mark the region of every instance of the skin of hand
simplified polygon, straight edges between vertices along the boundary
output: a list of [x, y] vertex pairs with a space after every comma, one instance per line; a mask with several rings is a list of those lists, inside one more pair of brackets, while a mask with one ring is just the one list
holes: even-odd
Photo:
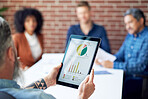
[[84, 81], [80, 84], [79, 89], [79, 94], [78, 99], [88, 99], [93, 93], [95, 89], [95, 84], [93, 83], [94, 75], [94, 70], [93, 68], [90, 74], [90, 75], [87, 76]]
[[101, 64], [103, 66], [106, 68], [113, 68], [113, 62], [112, 62], [108, 60], [106, 61], [102, 61]]
[[97, 57], [95, 60], [95, 64], [100, 65], [102, 64], [98, 61]]
[[56, 85], [56, 80], [60, 67], [61, 69], [62, 64], [60, 65], [59, 65], [53, 68], [51, 71], [44, 79], [46, 83], [47, 87], [48, 89], [48, 87]]

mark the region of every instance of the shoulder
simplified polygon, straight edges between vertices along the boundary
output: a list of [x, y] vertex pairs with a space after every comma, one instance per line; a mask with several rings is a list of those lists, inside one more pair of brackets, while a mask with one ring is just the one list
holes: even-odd
[[16, 33], [11, 35], [13, 36], [11, 37], [16, 38], [20, 38], [25, 35], [23, 34], [25, 33]]
[[104, 26], [96, 24], [93, 23], [93, 31], [98, 35], [102, 37], [106, 37], [107, 35], [107, 33], [104, 27]]
[[148, 27], [145, 27], [144, 31], [140, 36], [141, 40], [145, 41], [143, 42], [145, 43], [146, 42], [148, 45], [147, 41], [148, 43]]
[[148, 43], [148, 30], [147, 32], [144, 36], [144, 39], [147, 44], [148, 45], [147, 41]]
[[148, 37], [148, 27], [146, 27], [145, 36]]
[[69, 27], [67, 35], [69, 35], [77, 33], [80, 29], [80, 25], [78, 24], [74, 25], [72, 25]]
[[99, 29], [105, 30], [104, 26], [97, 24], [94, 23], [94, 26]]
[[37, 34], [37, 37], [39, 37], [43, 38], [43, 34], [39, 33], [41, 34]]
[[126, 39], [131, 38], [129, 37], [133, 37], [133, 35], [129, 33], [128, 32], [125, 38]]
[[14, 33], [16, 34], [12, 34], [12, 37], [14, 41], [18, 41], [16, 40], [20, 41], [18, 40], [22, 39], [23, 36], [24, 38], [24, 33]]
[[9, 88], [5, 89], [5, 91], [12, 95], [16, 98], [19, 99], [55, 99], [52, 95], [48, 94], [47, 94], [43, 91], [39, 89], [18, 89], [12, 88]]
[[106, 31], [104, 27], [104, 26], [96, 24], [93, 24], [94, 30], [97, 31], [97, 32], [103, 34], [101, 35], [106, 35]]
[[76, 25], [71, 25], [69, 29], [75, 29], [79, 27], [81, 25], [77, 24], [74, 24]]
[[[20, 99], [21, 97], [26, 97], [27, 98], [27, 97], [31, 99], [56, 99], [51, 95], [50, 94], [46, 94], [43, 90], [40, 90], [40, 89], [21, 89], [21, 91], [20, 91], [22, 94], [20, 95]], [[22, 91], [22, 92], [21, 92]]]
[[[46, 94], [43, 90], [37, 89], [22, 89], [22, 94], [24, 94], [24, 98], [26, 96], [28, 95], [28, 98], [33, 99], [55, 99], [52, 95], [48, 94]], [[21, 97], [20, 96], [20, 98], [21, 98]], [[27, 98], [27, 97], [26, 97], [26, 98]]]
[[37, 37], [41, 40], [43, 40], [43, 34], [37, 34]]

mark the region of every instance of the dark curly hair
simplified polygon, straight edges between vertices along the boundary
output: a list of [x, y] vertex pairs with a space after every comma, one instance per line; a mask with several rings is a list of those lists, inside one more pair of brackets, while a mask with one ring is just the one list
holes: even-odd
[[20, 10], [15, 13], [14, 18], [14, 22], [16, 30], [18, 33], [23, 33], [25, 30], [24, 24], [25, 20], [28, 16], [34, 16], [35, 17], [37, 22], [37, 26], [34, 32], [37, 34], [40, 34], [42, 27], [43, 23], [43, 19], [42, 15], [38, 10], [31, 8], [25, 8], [22, 10]]

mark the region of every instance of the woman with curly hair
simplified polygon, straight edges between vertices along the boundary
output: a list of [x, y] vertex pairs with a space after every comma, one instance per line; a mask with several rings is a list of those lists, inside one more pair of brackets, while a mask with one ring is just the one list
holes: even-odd
[[43, 19], [41, 14], [38, 10], [30, 8], [25, 8], [22, 10], [20, 10], [16, 12], [14, 18], [14, 22], [17, 33], [16, 32], [13, 36], [14, 43], [17, 51], [17, 55], [19, 58], [21, 62], [21, 65], [22, 69], [28, 69], [30, 67], [40, 59], [42, 59], [41, 58], [43, 51], [43, 37], [41, 33], [41, 31], [43, 23]]

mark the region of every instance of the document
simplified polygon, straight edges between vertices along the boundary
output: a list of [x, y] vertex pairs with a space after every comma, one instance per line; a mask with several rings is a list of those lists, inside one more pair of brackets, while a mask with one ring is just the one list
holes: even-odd
[[94, 74], [96, 75], [100, 75], [109, 74], [113, 74], [105, 70], [103, 71], [94, 71]]
[[114, 62], [116, 59], [117, 58], [113, 55], [107, 52], [100, 48], [99, 47], [97, 54], [96, 58], [97, 58], [99, 62], [106, 61], [108, 60]]

